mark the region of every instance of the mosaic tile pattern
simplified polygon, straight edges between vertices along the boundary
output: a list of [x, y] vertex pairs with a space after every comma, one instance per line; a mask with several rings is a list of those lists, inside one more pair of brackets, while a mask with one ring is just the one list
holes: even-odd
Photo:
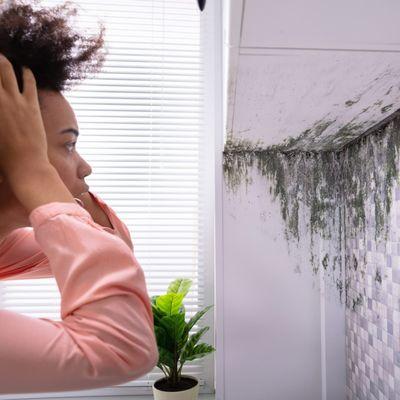
[[[346, 254], [348, 262], [346, 266], [346, 278], [350, 278], [348, 297], [350, 301], [350, 307], [346, 307], [346, 400], [362, 400], [366, 399], [393, 400], [400, 400], [400, 187], [396, 186], [393, 191], [393, 202], [388, 239], [386, 243], [376, 241], [373, 222], [368, 221], [366, 237], [361, 236], [346, 242]], [[373, 202], [369, 201], [369, 211], [367, 215], [374, 215]]]

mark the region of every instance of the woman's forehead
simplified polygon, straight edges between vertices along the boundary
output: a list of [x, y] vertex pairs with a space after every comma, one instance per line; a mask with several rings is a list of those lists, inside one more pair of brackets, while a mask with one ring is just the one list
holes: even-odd
[[59, 130], [69, 128], [77, 128], [76, 118], [73, 109], [69, 103], [61, 93], [48, 90], [38, 90], [39, 99], [42, 117], [46, 130]]

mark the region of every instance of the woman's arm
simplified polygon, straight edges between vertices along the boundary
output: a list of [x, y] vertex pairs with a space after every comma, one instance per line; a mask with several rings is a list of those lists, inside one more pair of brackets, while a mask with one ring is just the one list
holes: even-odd
[[[61, 322], [42, 318], [36, 319], [6, 310], [0, 310], [1, 329], [0, 334], [0, 394], [46, 392], [90, 389], [123, 383], [138, 378], [153, 369], [158, 359], [158, 351], [154, 331], [152, 310], [143, 273], [130, 247], [118, 237], [110, 234], [93, 221], [89, 213], [75, 202], [60, 201], [56, 201], [57, 189], [64, 185], [58, 175], [46, 175], [44, 168], [41, 175], [27, 173], [13, 184], [19, 201], [28, 208], [35, 207], [28, 215], [35, 234], [35, 238], [47, 257], [61, 295]], [[45, 181], [49, 196], [48, 201], [42, 185]]]
[[30, 215], [36, 239], [48, 258], [61, 295], [61, 321], [55, 321], [44, 318], [37, 319], [6, 310], [0, 310], [1, 329], [0, 334], [0, 394], [47, 392], [90, 389], [123, 383], [137, 378], [152, 370], [157, 363], [158, 353], [154, 330], [152, 312], [144, 275], [131, 249], [119, 238], [106, 232], [93, 222], [89, 214], [80, 205], [61, 202], [53, 202], [36, 208]]
[[[49, 264], [49, 260], [35, 239], [33, 230], [29, 229], [19, 229], [11, 233], [8, 237], [2, 248], [0, 246], [0, 280], [16, 280], [46, 278], [53, 278], [54, 276]], [[107, 218], [111, 223], [112, 227], [99, 225], [105, 231], [119, 237], [134, 251], [130, 230], [111, 207], [107, 204], [96, 194], [92, 192], [87, 192], [97, 209], [104, 213]], [[79, 198], [75, 200], [90, 213], [93, 219], [94, 212], [90, 209], [87, 209]], [[97, 218], [96, 223], [102, 222]]]

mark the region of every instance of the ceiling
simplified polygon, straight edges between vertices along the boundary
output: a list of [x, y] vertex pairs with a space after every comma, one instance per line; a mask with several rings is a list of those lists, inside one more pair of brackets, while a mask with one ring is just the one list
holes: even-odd
[[275, 2], [268, 0], [231, 0], [229, 15], [229, 58], [227, 131], [238, 137], [262, 141], [265, 145], [280, 144], [291, 138], [293, 147], [310, 150], [337, 149], [377, 125], [390, 119], [400, 107], [400, 24], [396, 21], [400, 11], [400, 3], [393, 0], [384, 2], [364, 0], [326, 2], [306, 0], [300, 3], [286, 0]]

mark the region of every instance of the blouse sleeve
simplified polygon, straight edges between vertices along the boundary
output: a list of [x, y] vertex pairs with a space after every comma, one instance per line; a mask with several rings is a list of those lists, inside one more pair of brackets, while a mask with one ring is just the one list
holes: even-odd
[[0, 394], [48, 392], [91, 389], [124, 383], [142, 376], [154, 368], [159, 356], [155, 337], [151, 304], [147, 291], [144, 274], [131, 249], [121, 238], [104, 231], [93, 220], [88, 212], [78, 204], [62, 202], [54, 202], [38, 206], [29, 216], [36, 240], [47, 257], [61, 295], [61, 321], [55, 321], [45, 318], [34, 318], [6, 310], [0, 310]]
[[[7, 244], [0, 249], [0, 280], [18, 280], [48, 278], [53, 278], [53, 273], [46, 255], [42, 250], [35, 238], [34, 233], [31, 228], [22, 228], [14, 231], [7, 237]], [[111, 228], [98, 225], [99, 228], [120, 238], [134, 251], [134, 247], [129, 230], [122, 220], [118, 216], [115, 211], [102, 200], [101, 197], [89, 191], [92, 198], [108, 217], [113, 227]], [[76, 202], [84, 208], [82, 201], [76, 198]]]

